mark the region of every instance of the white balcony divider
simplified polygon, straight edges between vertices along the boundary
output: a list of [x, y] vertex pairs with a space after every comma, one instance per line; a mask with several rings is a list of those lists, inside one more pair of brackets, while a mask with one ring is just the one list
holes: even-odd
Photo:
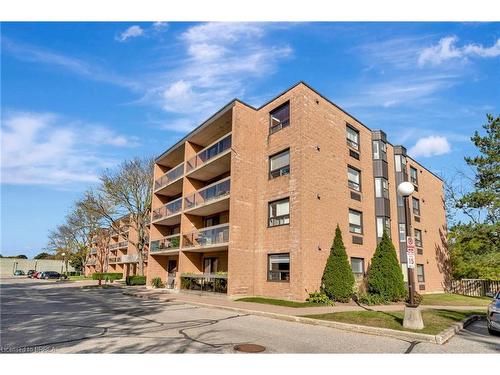
[[223, 179], [209, 185], [197, 191], [193, 194], [185, 198], [185, 209], [189, 209], [198, 206], [202, 205], [216, 199], [229, 195], [230, 191], [230, 177], [228, 177]]

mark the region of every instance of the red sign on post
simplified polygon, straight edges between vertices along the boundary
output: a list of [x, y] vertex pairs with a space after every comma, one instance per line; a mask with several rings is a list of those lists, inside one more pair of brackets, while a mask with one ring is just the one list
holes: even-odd
[[406, 237], [407, 253], [415, 253], [415, 242], [413, 237], [409, 236]]

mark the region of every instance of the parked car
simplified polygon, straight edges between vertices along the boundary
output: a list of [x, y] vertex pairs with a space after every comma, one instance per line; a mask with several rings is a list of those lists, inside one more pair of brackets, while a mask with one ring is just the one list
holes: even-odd
[[42, 278], [41, 277], [42, 272], [38, 271], [33, 275], [33, 278], [38, 279]]
[[58, 272], [54, 271], [45, 271], [44, 273], [43, 271], [40, 278], [47, 279], [58, 279], [63, 278], [61, 279], [65, 279], [68, 277], [65, 275], [63, 275]]
[[488, 307], [487, 314], [487, 322], [488, 332], [491, 334], [500, 333], [500, 290], [493, 296], [493, 300]]
[[14, 276], [23, 276], [25, 275], [24, 271], [20, 270], [16, 270], [14, 273]]
[[37, 271], [35, 270], [28, 270], [27, 275], [28, 278], [32, 278], [34, 274], [36, 274]]

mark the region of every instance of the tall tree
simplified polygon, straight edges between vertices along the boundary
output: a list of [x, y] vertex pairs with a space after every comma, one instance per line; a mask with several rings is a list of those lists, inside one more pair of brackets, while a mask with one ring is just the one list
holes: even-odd
[[136, 249], [138, 256], [138, 274], [144, 276], [144, 264], [145, 250], [149, 240], [148, 231], [151, 209], [154, 159], [149, 158], [136, 158], [122, 162], [116, 170], [107, 170], [101, 175], [102, 191], [108, 202], [129, 218], [130, 226], [137, 232], [137, 241], [129, 240]]
[[343, 242], [341, 231], [338, 224], [335, 231], [335, 236], [332, 244], [330, 254], [327, 260], [322, 278], [323, 290], [330, 299], [341, 302], [348, 302], [351, 298], [355, 281]]

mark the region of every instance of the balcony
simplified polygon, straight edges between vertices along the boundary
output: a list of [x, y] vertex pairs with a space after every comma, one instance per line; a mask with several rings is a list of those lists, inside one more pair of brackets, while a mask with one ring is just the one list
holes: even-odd
[[227, 293], [227, 274], [219, 273], [210, 273], [208, 274], [181, 274], [181, 289], [186, 290], [203, 292], [222, 293]]
[[168, 171], [154, 182], [154, 190], [156, 194], [166, 195], [169, 196], [176, 195], [182, 192], [182, 177], [184, 174], [184, 161], [177, 166]]
[[153, 210], [152, 215], [152, 221], [156, 224], [168, 225], [172, 225], [180, 223], [180, 213], [182, 209], [182, 197], [168, 203], [157, 209]]
[[121, 257], [110, 257], [109, 260], [109, 264], [113, 264], [120, 263], [121, 261]]
[[191, 215], [206, 216], [229, 210], [230, 179], [230, 177], [226, 178], [203, 188], [197, 191], [192, 195], [185, 198], [185, 211]]
[[93, 255], [93, 254], [97, 254], [97, 249], [94, 248], [90, 250], [90, 254]]
[[119, 249], [127, 248], [128, 246], [128, 241], [122, 241], [117, 243], [109, 245], [109, 250], [112, 251]]
[[168, 236], [161, 238], [163, 239], [155, 240], [151, 241], [150, 252], [153, 254], [161, 253], [176, 252], [179, 250], [180, 244], [180, 235], [178, 234]]
[[229, 223], [203, 228], [183, 235], [183, 242], [182, 246], [183, 250], [194, 251], [213, 251], [227, 248], [229, 241]]
[[120, 257], [121, 258], [119, 262], [122, 263], [137, 263], [138, 261], [138, 254], [128, 254]]
[[95, 265], [96, 263], [96, 259], [90, 259], [86, 261], [86, 265]]
[[198, 153], [196, 156], [187, 161], [186, 166], [186, 174], [193, 178], [204, 181], [212, 179], [230, 170], [230, 165], [231, 159], [230, 155], [231, 147], [231, 133], [224, 136]]

